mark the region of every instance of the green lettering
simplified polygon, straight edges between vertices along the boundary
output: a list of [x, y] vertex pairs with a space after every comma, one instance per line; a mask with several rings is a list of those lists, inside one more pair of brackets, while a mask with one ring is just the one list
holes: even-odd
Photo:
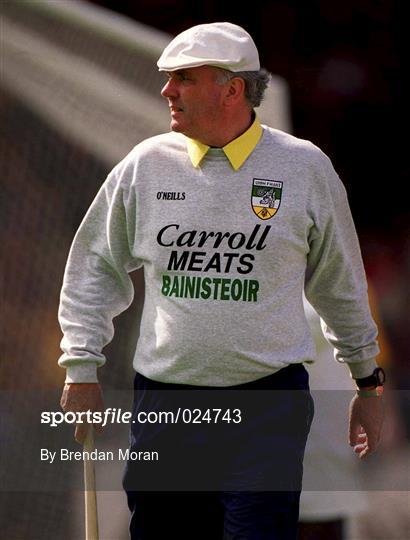
[[173, 296], [179, 297], [179, 289], [178, 276], [174, 276], [173, 279], [174, 279], [172, 288], [169, 294], [169, 296]]
[[230, 298], [229, 291], [231, 280], [226, 278], [222, 278], [221, 293], [221, 300], [229, 300]]
[[185, 285], [184, 297], [187, 298], [185, 297], [193, 298], [195, 295], [195, 285], [196, 279], [197, 278], [193, 277], [186, 276]]
[[199, 297], [200, 291], [201, 279], [202, 278], [198, 277], [196, 283], [196, 287], [195, 298], [198, 299]]
[[257, 302], [257, 293], [259, 289], [259, 282], [256, 280], [250, 280], [249, 283], [249, 288], [247, 301], [250, 301]]
[[207, 277], [202, 280], [202, 289], [201, 296], [203, 299], [207, 299], [210, 297], [211, 293], [211, 289], [210, 285], [212, 280], [210, 280], [212, 279]]
[[217, 299], [218, 296], [218, 292], [219, 286], [221, 282], [221, 278], [215, 278], [212, 280], [215, 288], [214, 289], [214, 293], [213, 298], [216, 299]]
[[248, 280], [245, 279], [243, 282], [242, 299], [243, 301], [247, 301], [248, 282]]
[[164, 296], [168, 296], [171, 280], [170, 276], [163, 274], [163, 283], [161, 291]]
[[240, 279], [234, 279], [231, 285], [231, 296], [233, 300], [237, 301], [241, 298], [242, 292], [242, 283]]

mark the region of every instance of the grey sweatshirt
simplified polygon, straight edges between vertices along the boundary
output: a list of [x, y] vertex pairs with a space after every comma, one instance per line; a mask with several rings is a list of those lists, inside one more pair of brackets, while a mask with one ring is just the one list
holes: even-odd
[[253, 151], [239, 170], [235, 171], [221, 149], [210, 149], [196, 169], [187, 155], [186, 139], [182, 134], [169, 133], [148, 139], [134, 148], [112, 171], [96, 196], [75, 236], [68, 258], [61, 295], [59, 319], [64, 334], [59, 364], [67, 369], [66, 382], [97, 382], [97, 368], [106, 362], [101, 350], [113, 337], [113, 318], [130, 306], [134, 290], [128, 273], [143, 266], [146, 289], [140, 332], [133, 363], [135, 370], [154, 380], [195, 385], [227, 386], [245, 383], [268, 375], [289, 364], [315, 360], [315, 349], [303, 309], [302, 291], [322, 318], [325, 336], [335, 348], [337, 361], [347, 362], [354, 377], [364, 377], [372, 372], [378, 352], [376, 327], [369, 312], [366, 281], [357, 238], [344, 188], [327, 157], [311, 143], [263, 125], [263, 135]]

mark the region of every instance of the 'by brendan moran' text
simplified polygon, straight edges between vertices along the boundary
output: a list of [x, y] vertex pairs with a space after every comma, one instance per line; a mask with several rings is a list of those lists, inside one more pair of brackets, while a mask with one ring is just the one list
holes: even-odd
[[159, 455], [158, 451], [145, 450], [133, 451], [129, 449], [123, 449], [119, 448], [116, 452], [112, 451], [95, 449], [91, 451], [71, 451], [66, 448], [62, 448], [58, 451], [52, 451], [45, 448], [41, 448], [40, 453], [40, 457], [41, 461], [47, 461], [48, 463], [52, 463], [57, 460], [62, 461], [81, 461], [85, 460], [94, 461], [112, 461], [116, 460], [123, 461], [159, 461]]

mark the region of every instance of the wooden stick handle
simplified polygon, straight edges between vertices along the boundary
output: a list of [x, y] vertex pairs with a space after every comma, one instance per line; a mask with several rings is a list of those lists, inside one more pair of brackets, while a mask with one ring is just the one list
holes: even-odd
[[[99, 536], [98, 531], [98, 518], [97, 503], [95, 479], [95, 475], [94, 460], [84, 458], [84, 465], [85, 513], [85, 520], [86, 540], [98, 540]], [[84, 451], [91, 452], [94, 450], [93, 427], [89, 426], [86, 438], [83, 447]]]

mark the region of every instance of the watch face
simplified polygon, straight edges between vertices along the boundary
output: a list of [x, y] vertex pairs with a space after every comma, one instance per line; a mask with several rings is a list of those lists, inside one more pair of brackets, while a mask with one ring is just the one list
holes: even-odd
[[381, 386], [384, 384], [386, 377], [383, 368], [377, 367], [370, 376], [362, 378], [356, 380], [356, 383], [359, 388], [365, 388], [369, 386]]

